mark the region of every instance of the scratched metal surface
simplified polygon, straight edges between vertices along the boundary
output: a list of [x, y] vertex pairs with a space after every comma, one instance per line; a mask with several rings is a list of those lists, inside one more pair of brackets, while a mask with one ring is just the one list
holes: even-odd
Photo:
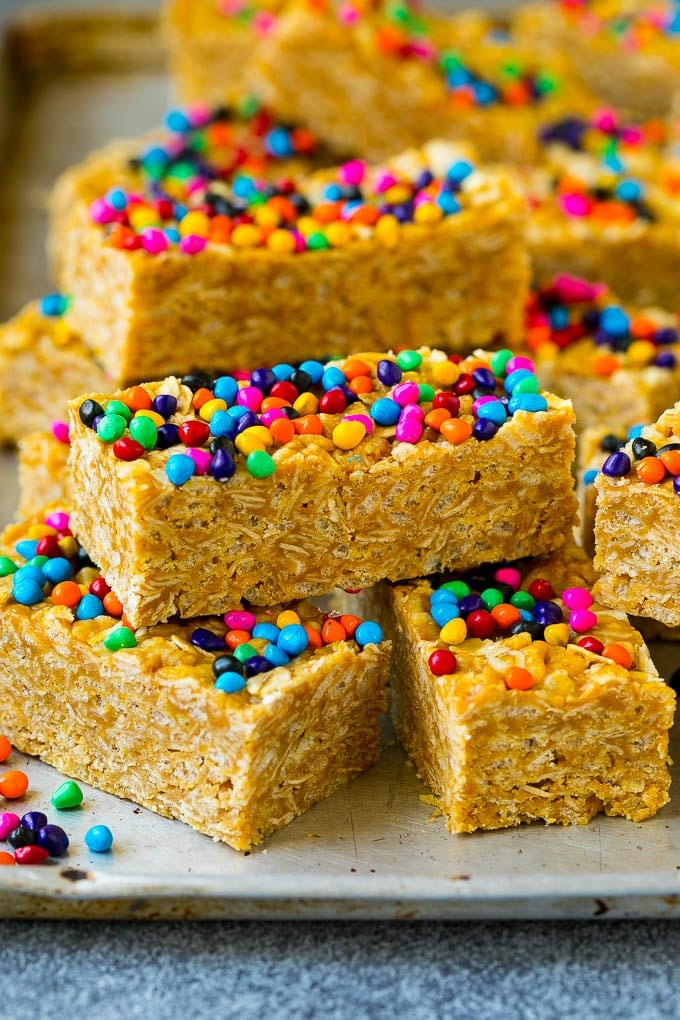
[[[46, 868], [0, 868], [0, 917], [357, 917], [487, 918], [680, 915], [680, 798], [644, 826], [603, 818], [582, 829], [554, 829], [536, 826], [505, 832], [452, 838], [420, 797], [426, 791], [387, 732], [385, 752], [374, 769], [270, 839], [251, 856], [242, 856], [186, 827], [87, 787], [83, 809], [59, 818], [71, 835], [72, 848], [66, 861]], [[142, 131], [157, 123], [168, 98], [168, 85], [152, 45], [121, 16], [119, 53], [135, 54], [135, 60], [100, 62], [100, 70], [25, 67], [6, 114], [9, 143], [0, 203], [0, 307], [4, 316], [48, 287], [44, 257], [45, 199], [54, 174], [112, 136]], [[11, 763], [27, 769], [32, 787], [23, 808], [45, 808], [61, 777], [50, 767], [15, 754]], [[12, 519], [16, 499], [16, 465], [11, 455], [0, 456], [0, 523]], [[110, 825], [116, 837], [114, 853], [92, 856], [84, 847], [84, 831], [97, 820]], [[69, 48], [74, 37], [44, 15], [42, 22], [27, 21], [27, 32], [45, 31]], [[658, 651], [664, 673], [676, 667], [680, 651], [669, 646]]]

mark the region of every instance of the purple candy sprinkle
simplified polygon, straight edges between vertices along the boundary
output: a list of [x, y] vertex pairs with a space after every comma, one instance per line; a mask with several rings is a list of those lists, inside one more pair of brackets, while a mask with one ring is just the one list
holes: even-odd
[[607, 458], [602, 467], [602, 473], [610, 477], [618, 477], [626, 475], [631, 471], [631, 461], [627, 454], [622, 452], [613, 453]]

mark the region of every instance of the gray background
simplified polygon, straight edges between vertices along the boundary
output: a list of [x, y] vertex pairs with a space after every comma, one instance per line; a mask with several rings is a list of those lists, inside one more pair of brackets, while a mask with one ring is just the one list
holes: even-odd
[[[679, 1016], [677, 962], [680, 954], [680, 927], [673, 922], [455, 923], [241, 923], [169, 924], [8, 922], [0, 920], [0, 1018], [120, 1018], [253, 1016], [288, 1017], [444, 1017], [515, 1018], [662, 1018]], [[20, 0], [0, 0], [0, 17], [29, 4]], [[30, 6], [63, 7], [66, 0], [42, 0]], [[90, 0], [68, 0], [69, 6], [94, 6]], [[154, 7], [156, 0], [135, 0], [135, 6]]]

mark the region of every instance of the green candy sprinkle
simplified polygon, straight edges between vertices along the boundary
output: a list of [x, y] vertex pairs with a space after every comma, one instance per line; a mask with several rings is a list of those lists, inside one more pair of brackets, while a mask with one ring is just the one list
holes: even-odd
[[137, 641], [134, 633], [129, 627], [120, 626], [114, 630], [104, 639], [103, 643], [106, 648], [111, 651], [116, 651], [127, 648], [133, 648], [137, 646]]
[[455, 580], [442, 584], [441, 588], [451, 591], [459, 599], [463, 598], [470, 594], [471, 590], [469, 586], [465, 581]]
[[491, 368], [495, 376], [500, 377], [504, 375], [508, 361], [514, 356], [512, 351], [506, 349], [502, 349], [492, 354], [490, 361]]
[[255, 648], [251, 645], [247, 643], [242, 644], [237, 646], [232, 653], [235, 658], [240, 662], [245, 662], [252, 657], [258, 654]]
[[519, 591], [514, 593], [509, 602], [514, 606], [519, 609], [531, 610], [535, 604], [535, 599], [527, 592], [523, 591]]
[[40, 568], [48, 561], [49, 557], [42, 555], [36, 555], [27, 561], [27, 565], [36, 567]]
[[132, 418], [129, 427], [131, 437], [147, 450], [151, 450], [155, 448], [158, 435], [158, 429], [152, 420], [149, 417], [143, 416]]
[[418, 403], [427, 403], [433, 401], [436, 391], [430, 384], [419, 384], [419, 394]]
[[268, 477], [274, 473], [275, 469], [275, 463], [272, 457], [264, 451], [257, 450], [249, 454], [246, 460], [246, 467], [248, 471], [253, 477], [262, 479]]
[[524, 377], [512, 388], [512, 395], [523, 393], [540, 393], [540, 387], [539, 382], [536, 376], [533, 375]]
[[113, 415], [117, 415], [124, 418], [127, 424], [132, 418], [132, 412], [128, 406], [121, 401], [113, 399], [107, 405], [105, 411], [105, 416]]
[[503, 603], [504, 599], [501, 591], [496, 588], [488, 588], [481, 593], [480, 597], [486, 609], [489, 611], [495, 607]]
[[104, 443], [113, 443], [122, 437], [125, 431], [127, 424], [125, 418], [117, 414], [105, 414], [97, 424], [97, 435]]
[[0, 577], [4, 577], [16, 573], [18, 567], [8, 556], [0, 556]]
[[76, 808], [80, 806], [83, 800], [83, 792], [76, 782], [68, 780], [62, 783], [53, 794], [51, 797], [51, 803], [57, 810], [68, 810]]
[[317, 250], [324, 249], [329, 247], [329, 242], [325, 235], [321, 232], [312, 232], [307, 238], [307, 245], [310, 250]]
[[396, 359], [399, 366], [403, 371], [409, 371], [417, 369], [422, 364], [422, 357], [417, 351], [411, 350], [406, 350], [399, 352]]

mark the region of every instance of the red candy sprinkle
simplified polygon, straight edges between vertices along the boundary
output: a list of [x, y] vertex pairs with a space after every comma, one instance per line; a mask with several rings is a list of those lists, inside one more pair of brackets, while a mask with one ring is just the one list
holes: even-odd
[[340, 413], [345, 410], [347, 403], [344, 392], [339, 388], [337, 389], [332, 389], [323, 394], [319, 401], [319, 411], [323, 413], [335, 414]]
[[467, 373], [462, 373], [453, 387], [455, 394], [460, 395], [468, 394], [474, 390], [476, 386], [475, 381], [471, 375]]
[[555, 594], [553, 587], [547, 580], [539, 578], [531, 583], [528, 589], [529, 594], [537, 601], [547, 601], [552, 599]]
[[49, 853], [47, 849], [36, 845], [30, 845], [17, 848], [14, 853], [15, 860], [17, 864], [26, 865], [36, 865], [43, 864], [49, 859]]
[[102, 599], [111, 591], [110, 587], [102, 576], [93, 580], [90, 585], [89, 588], [90, 593]]
[[299, 397], [299, 392], [296, 386], [290, 382], [285, 380], [279, 380], [271, 387], [270, 396], [286, 400], [292, 404]]
[[483, 639], [490, 638], [495, 632], [497, 627], [497, 623], [493, 616], [485, 610], [475, 610], [468, 615], [466, 621], [468, 636], [474, 638]]
[[36, 549], [36, 555], [45, 556], [50, 558], [62, 556], [62, 552], [59, 546], [57, 538], [52, 535], [43, 537], [39, 540]]
[[130, 437], [124, 436], [117, 440], [113, 445], [113, 451], [115, 456], [120, 460], [130, 462], [140, 458], [144, 455], [145, 449], [140, 443]]
[[210, 429], [208, 424], [198, 420], [187, 420], [180, 425], [178, 430], [180, 440], [186, 445], [192, 447], [200, 447], [207, 443], [210, 437]]
[[432, 403], [434, 409], [443, 408], [449, 411], [453, 418], [459, 414], [460, 406], [460, 400], [455, 394], [447, 392], [435, 393]]
[[577, 645], [595, 654], [601, 655], [604, 649], [604, 645], [596, 638], [592, 636], [584, 636], [578, 640]]
[[429, 658], [428, 663], [431, 672], [436, 676], [446, 675], [455, 672], [457, 665], [457, 661], [455, 655], [447, 649], [440, 649], [432, 653]]

